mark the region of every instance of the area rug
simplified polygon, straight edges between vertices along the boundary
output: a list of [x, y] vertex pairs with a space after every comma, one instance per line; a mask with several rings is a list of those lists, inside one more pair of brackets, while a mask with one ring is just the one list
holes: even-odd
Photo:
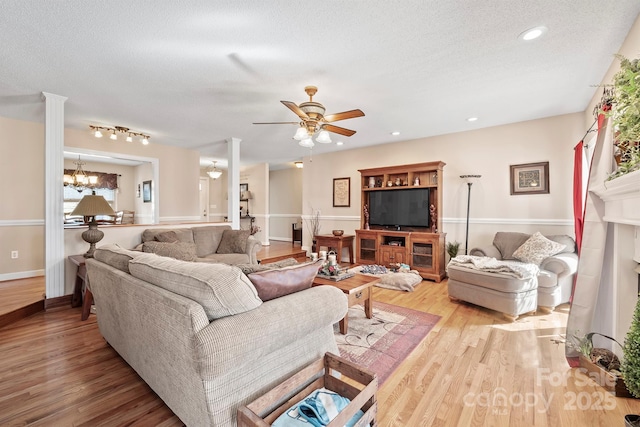
[[439, 320], [440, 316], [435, 315], [380, 302], [374, 302], [372, 319], [366, 318], [363, 305], [355, 305], [349, 309], [348, 330], [346, 335], [340, 334], [337, 323], [334, 327], [334, 331], [341, 356], [376, 373], [378, 377], [379, 385], [383, 383], [425, 337]]

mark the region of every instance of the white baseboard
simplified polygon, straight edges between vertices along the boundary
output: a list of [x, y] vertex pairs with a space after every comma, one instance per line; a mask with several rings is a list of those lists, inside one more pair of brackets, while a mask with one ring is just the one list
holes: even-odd
[[10, 273], [0, 274], [0, 281], [4, 281], [15, 280], [33, 277], [44, 276], [44, 269], [39, 270], [27, 271]]

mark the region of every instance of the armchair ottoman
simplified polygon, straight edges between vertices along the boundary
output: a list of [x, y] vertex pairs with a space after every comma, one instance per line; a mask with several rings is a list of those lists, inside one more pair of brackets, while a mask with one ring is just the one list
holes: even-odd
[[474, 269], [451, 262], [448, 266], [448, 291], [451, 298], [458, 299], [501, 312], [512, 321], [522, 314], [536, 311], [537, 307], [546, 312], [554, 310], [556, 306], [569, 301], [574, 276], [577, 270], [578, 257], [576, 253], [575, 241], [569, 235], [557, 235], [544, 237], [538, 233], [533, 236], [524, 233], [508, 232], [497, 232], [492, 245], [471, 249], [471, 256], [495, 258], [498, 262], [505, 261], [515, 266], [529, 264], [515, 257], [522, 257], [520, 248], [532, 239], [539, 238], [552, 243], [557, 253], [546, 257], [543, 249], [537, 254], [530, 255], [536, 260], [533, 264], [539, 265], [538, 274], [528, 277], [518, 277], [500, 272]]

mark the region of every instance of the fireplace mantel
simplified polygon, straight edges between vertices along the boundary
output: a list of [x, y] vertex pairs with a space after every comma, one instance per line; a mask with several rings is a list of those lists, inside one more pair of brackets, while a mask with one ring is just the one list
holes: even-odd
[[636, 171], [611, 180], [596, 186], [590, 190], [601, 198], [605, 203], [605, 213], [604, 220], [608, 222], [640, 226], [640, 171]]
[[619, 341], [624, 340], [634, 312], [638, 294], [638, 276], [635, 270], [640, 262], [640, 171], [636, 171], [592, 187], [589, 191], [599, 197], [604, 203], [604, 211], [603, 220], [613, 225], [608, 234], [607, 249], [605, 254], [603, 274], [596, 312], [598, 323], [608, 332]]

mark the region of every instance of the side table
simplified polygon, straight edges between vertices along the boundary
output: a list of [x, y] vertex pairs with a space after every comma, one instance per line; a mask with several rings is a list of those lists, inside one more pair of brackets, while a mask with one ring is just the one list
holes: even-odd
[[85, 262], [86, 258], [82, 255], [72, 255], [67, 258], [77, 267], [76, 280], [72, 297], [72, 307], [78, 307], [82, 305], [82, 311], [81, 320], [86, 320], [89, 316], [93, 299], [92, 293], [87, 285], [87, 275]]
[[316, 241], [316, 249], [319, 253], [321, 247], [324, 246], [329, 250], [332, 248], [336, 248], [337, 259], [340, 263], [343, 248], [348, 248], [349, 256], [349, 261], [352, 266], [354, 263], [353, 248], [353, 244], [355, 236], [353, 235], [344, 235], [340, 236], [330, 235], [315, 235], [314, 238]]

